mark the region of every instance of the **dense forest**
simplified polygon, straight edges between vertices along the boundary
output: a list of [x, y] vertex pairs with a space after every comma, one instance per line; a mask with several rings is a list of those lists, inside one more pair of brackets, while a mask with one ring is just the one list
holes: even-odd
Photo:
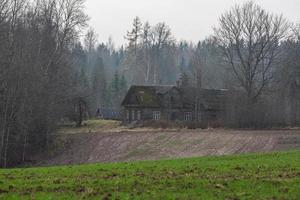
[[177, 80], [184, 75], [191, 86], [212, 89], [229, 89], [240, 94], [235, 100], [238, 111], [232, 117], [231, 126], [244, 127], [296, 126], [300, 121], [299, 104], [300, 70], [300, 26], [287, 21], [284, 17], [270, 13], [252, 2], [241, 5], [237, 5], [220, 16], [219, 24], [216, 24], [211, 36], [197, 43], [178, 41], [169, 26], [163, 22], [152, 24], [135, 17], [132, 24], [124, 34], [127, 43], [116, 49], [112, 37], [105, 43], [98, 42], [98, 34], [87, 25], [89, 19], [84, 10], [84, 0], [0, 0], [0, 166], [6, 167], [26, 162], [32, 154], [46, 150], [51, 143], [53, 135], [58, 126], [66, 121], [73, 121], [79, 127], [83, 119], [95, 117], [97, 108], [103, 107], [120, 111], [120, 103], [130, 85], [175, 85]]

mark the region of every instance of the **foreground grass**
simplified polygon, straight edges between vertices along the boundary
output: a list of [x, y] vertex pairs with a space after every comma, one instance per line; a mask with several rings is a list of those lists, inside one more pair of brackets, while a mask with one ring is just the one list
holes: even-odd
[[139, 162], [127, 163], [103, 164], [40, 168], [0, 170], [0, 199], [37, 199], [300, 199], [300, 151], [260, 155], [256, 154], [235, 156], [197, 158], [176, 160]]

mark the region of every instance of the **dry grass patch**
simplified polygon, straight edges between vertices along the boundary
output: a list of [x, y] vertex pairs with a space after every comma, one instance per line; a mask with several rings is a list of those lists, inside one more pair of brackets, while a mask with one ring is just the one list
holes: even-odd
[[121, 122], [120, 121], [110, 120], [87, 120], [89, 121], [84, 121], [82, 126], [80, 127], [76, 127], [75, 124], [67, 125], [69, 126], [62, 126], [62, 127], [58, 132], [62, 134], [70, 134], [89, 133], [96, 133], [105, 131], [107, 132], [111, 131], [112, 132], [117, 132], [117, 131], [125, 129], [125, 127], [121, 126]]

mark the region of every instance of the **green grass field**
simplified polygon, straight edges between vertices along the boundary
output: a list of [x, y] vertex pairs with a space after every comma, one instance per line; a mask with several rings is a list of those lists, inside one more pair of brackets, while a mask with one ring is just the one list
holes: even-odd
[[107, 164], [97, 164], [89, 165], [20, 169], [7, 169], [0, 170], [0, 199], [233, 199], [300, 199], [300, 151], [266, 154], [257, 154], [221, 157], [209, 157], [174, 160]]

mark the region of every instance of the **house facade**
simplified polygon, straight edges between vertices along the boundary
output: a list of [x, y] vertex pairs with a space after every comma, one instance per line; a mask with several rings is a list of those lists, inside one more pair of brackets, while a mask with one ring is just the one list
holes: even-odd
[[123, 121], [127, 123], [148, 121], [153, 120], [157, 121], [161, 120], [176, 121], [183, 121], [188, 122], [195, 121], [207, 123], [219, 121], [221, 120], [225, 109], [224, 102], [226, 90], [216, 90], [202, 89], [198, 90], [191, 88], [187, 90], [172, 85], [168, 86], [160, 85], [158, 86], [132, 86], [128, 91], [122, 103], [123, 111]]

